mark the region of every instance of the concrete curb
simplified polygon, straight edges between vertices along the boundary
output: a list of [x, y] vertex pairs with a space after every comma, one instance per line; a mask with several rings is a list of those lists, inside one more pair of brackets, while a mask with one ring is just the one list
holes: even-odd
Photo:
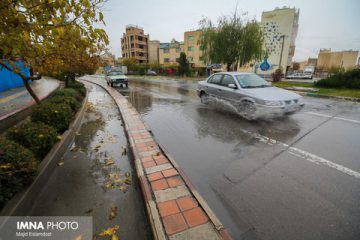
[[135, 167], [139, 181], [154, 239], [231, 239], [230, 235], [205, 201], [193, 186], [188, 178], [180, 168], [174, 159], [168, 154], [164, 148], [157, 143], [153, 136], [151, 131], [142, 121], [139, 114], [126, 98], [114, 89], [106, 85], [104, 81], [100, 82], [95, 80], [82, 78], [81, 80], [95, 84], [105, 89], [112, 97], [115, 101], [120, 111], [121, 115], [133, 158]]
[[[22, 107], [0, 117], [0, 123], [1, 121], [0, 129], [0, 133], [2, 133], [7, 129], [14, 125], [23, 120], [31, 114], [32, 110], [32, 108], [36, 105], [36, 101], [32, 101], [32, 102]], [[61, 87], [60, 83], [59, 86], [51, 92], [45, 96], [39, 98], [41, 102], [49, 97], [57, 90]]]
[[83, 100], [82, 106], [76, 115], [74, 121], [70, 124], [69, 129], [65, 131], [62, 135], [62, 139], [54, 145], [50, 151], [45, 157], [42, 161], [39, 166], [38, 173], [36, 177], [30, 186], [23, 191], [15, 195], [0, 212], [0, 216], [19, 216], [26, 215], [27, 210], [31, 208], [38, 194], [41, 190], [45, 182], [48, 180], [57, 164], [63, 155], [66, 151], [73, 138], [75, 133], [80, 128], [82, 119], [85, 112], [86, 104], [88, 96], [87, 92]]
[[304, 92], [300, 91], [288, 90], [294, 92], [300, 95], [305, 96], [318, 98], [333, 99], [349, 101], [356, 102], [360, 102], [360, 98], [345, 97], [339, 96], [331, 96], [325, 95], [309, 92]]

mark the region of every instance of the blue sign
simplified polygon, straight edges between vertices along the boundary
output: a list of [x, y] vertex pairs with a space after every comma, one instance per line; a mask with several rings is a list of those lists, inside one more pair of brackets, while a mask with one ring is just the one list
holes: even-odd
[[267, 60], [267, 57], [265, 57], [263, 62], [260, 64], [260, 68], [262, 71], [266, 71], [270, 69], [270, 65]]

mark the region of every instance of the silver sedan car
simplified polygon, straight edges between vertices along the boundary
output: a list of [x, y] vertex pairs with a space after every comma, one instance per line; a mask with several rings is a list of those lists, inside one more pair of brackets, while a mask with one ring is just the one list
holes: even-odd
[[222, 72], [211, 75], [208, 79], [198, 82], [198, 94], [201, 99], [201, 102], [206, 104], [210, 102], [214, 99], [223, 100], [230, 103], [244, 117], [251, 120], [261, 117], [273, 117], [282, 116], [288, 114], [292, 114], [300, 110], [304, 105], [301, 96], [295, 93], [286, 90], [271, 86], [271, 84], [256, 74], [251, 73], [229, 72]]

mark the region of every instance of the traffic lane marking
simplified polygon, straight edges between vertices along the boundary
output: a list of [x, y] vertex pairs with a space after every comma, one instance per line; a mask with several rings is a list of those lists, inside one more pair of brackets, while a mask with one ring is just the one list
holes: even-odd
[[323, 114], [312, 112], [304, 112], [304, 113], [317, 116], [328, 118], [332, 118], [335, 119], [349, 122], [353, 123], [360, 124], [360, 121], [352, 119], [345, 118], [333, 116], [325, 114]]
[[241, 131], [247, 134], [251, 135], [260, 141], [271, 146], [276, 145], [280, 146], [286, 149], [287, 152], [291, 154], [300, 158], [316, 164], [326, 166], [339, 171], [355, 178], [360, 179], [360, 173], [356, 171], [339, 164], [335, 163], [331, 161], [316, 155], [306, 151], [289, 145], [281, 142], [274, 139], [269, 138], [265, 136], [242, 129], [241, 130]]

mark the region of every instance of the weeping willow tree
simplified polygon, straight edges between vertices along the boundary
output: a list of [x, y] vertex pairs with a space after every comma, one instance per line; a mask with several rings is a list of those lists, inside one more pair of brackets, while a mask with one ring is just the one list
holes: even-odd
[[200, 22], [200, 27], [202, 31], [202, 36], [198, 43], [202, 52], [202, 60], [206, 63], [225, 63], [228, 72], [232, 66], [243, 66], [252, 61], [261, 59], [261, 58], [264, 53], [263, 49], [264, 39], [262, 29], [259, 23], [255, 20], [247, 20], [235, 13], [231, 17], [224, 16], [219, 19], [216, 26], [212, 21], [207, 18], [203, 18]]

